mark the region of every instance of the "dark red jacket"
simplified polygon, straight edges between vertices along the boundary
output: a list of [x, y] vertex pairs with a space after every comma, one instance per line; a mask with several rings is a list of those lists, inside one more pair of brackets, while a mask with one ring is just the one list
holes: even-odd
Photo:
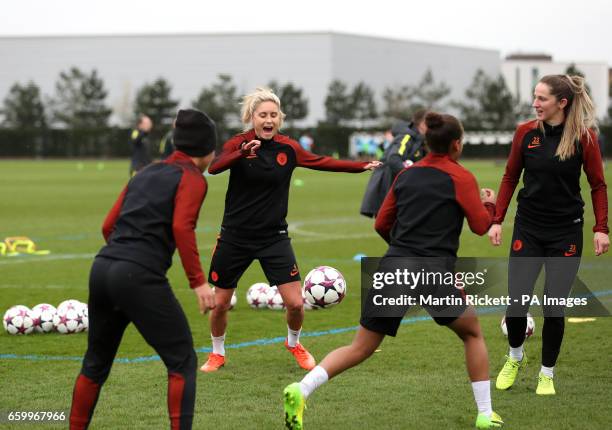
[[422, 160], [398, 174], [377, 215], [375, 229], [390, 245], [388, 255], [400, 256], [404, 254], [413, 256], [434, 257], [456, 256], [459, 245], [459, 239], [465, 216], [472, 231], [480, 236], [486, 233], [491, 225], [494, 208], [493, 204], [483, 204], [480, 199], [480, 192], [475, 178], [469, 171], [445, 154], [430, 153]]
[[171, 265], [174, 252], [177, 248], [191, 288], [197, 287], [205, 282], [206, 278], [201, 267], [195, 236], [195, 231], [200, 209], [207, 191], [207, 184], [201, 172], [188, 155], [176, 150], [170, 157], [161, 162], [153, 164], [142, 170], [131, 179], [108, 214], [103, 225], [103, 235], [107, 242], [98, 255], [108, 258], [130, 261], [141, 265], [164, 276]]
[[583, 222], [584, 202], [581, 196], [580, 183], [581, 167], [585, 172], [590, 185], [595, 219], [594, 232], [608, 233], [607, 216], [608, 211], [607, 188], [604, 177], [601, 157], [595, 133], [589, 130], [590, 140], [586, 135], [581, 138], [574, 155], [567, 160], [561, 161], [555, 155], [563, 130], [563, 125], [553, 127], [544, 123], [544, 132], [538, 127], [538, 121], [534, 120], [520, 125], [515, 132], [510, 153], [500, 187], [496, 207], [494, 223], [501, 223], [504, 219], [511, 198], [522, 174], [524, 187], [519, 191], [516, 223], [543, 228], [566, 227]]
[[241, 152], [241, 145], [257, 138], [254, 131], [250, 131], [235, 136], [224, 144], [222, 152], [214, 159], [209, 168], [209, 173], [218, 174], [230, 168], [229, 183], [225, 201], [225, 209], [222, 224], [223, 228], [245, 236], [271, 236], [287, 230], [286, 219], [291, 178], [293, 171], [296, 167], [305, 167], [317, 170], [362, 173], [368, 162], [361, 162], [338, 160], [331, 157], [316, 155], [305, 150], [295, 141], [286, 136], [277, 134], [270, 140], [261, 140], [261, 147], [252, 155]]

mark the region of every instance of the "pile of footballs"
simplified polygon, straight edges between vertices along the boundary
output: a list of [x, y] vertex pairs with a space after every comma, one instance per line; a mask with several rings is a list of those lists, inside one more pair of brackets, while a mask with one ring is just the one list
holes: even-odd
[[10, 308], [6, 311], [3, 317], [3, 326], [7, 333], [14, 335], [25, 335], [33, 333], [49, 333], [55, 331], [62, 334], [69, 334], [81, 332], [88, 330], [88, 305], [77, 300], [71, 299], [62, 302], [56, 307], [46, 303], [39, 304], [30, 309], [26, 306], [22, 305], [17, 305]]
[[[346, 294], [346, 281], [342, 275], [338, 270], [328, 266], [319, 266], [309, 272], [305, 278], [302, 289], [302, 294], [304, 309], [309, 310], [327, 308], [337, 305], [342, 301]], [[246, 297], [248, 305], [254, 309], [261, 309], [265, 308], [275, 310], [281, 310], [285, 309], [282, 297], [278, 290], [277, 286], [270, 286], [262, 281], [253, 285], [248, 289]]]

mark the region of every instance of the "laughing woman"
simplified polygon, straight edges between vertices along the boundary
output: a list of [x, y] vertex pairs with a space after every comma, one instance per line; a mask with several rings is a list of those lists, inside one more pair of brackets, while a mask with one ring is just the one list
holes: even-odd
[[381, 163], [345, 161], [313, 154], [301, 148], [297, 141], [278, 133], [284, 118], [279, 99], [271, 90], [260, 88], [243, 98], [241, 118], [246, 131], [232, 138], [224, 144], [222, 152], [212, 163], [208, 171], [214, 175], [229, 169], [230, 175], [221, 230], [211, 261], [210, 274], [210, 283], [216, 286], [216, 307], [210, 317], [213, 350], [201, 370], [205, 372], [215, 371], [225, 364], [225, 351], [224, 346], [228, 311], [231, 298], [239, 280], [252, 261], [258, 259], [271, 286], [276, 284], [285, 304], [288, 329], [285, 347], [295, 358], [300, 367], [309, 370], [315, 366], [315, 358], [298, 342], [304, 317], [300, 278], [297, 262], [288, 236], [286, 219], [291, 176], [295, 167], [304, 167], [316, 170], [357, 173], [376, 168]]

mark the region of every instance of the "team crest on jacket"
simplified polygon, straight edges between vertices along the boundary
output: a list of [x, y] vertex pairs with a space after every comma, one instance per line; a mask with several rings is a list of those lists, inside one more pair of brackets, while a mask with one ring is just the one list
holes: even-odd
[[531, 149], [539, 147], [541, 144], [541, 142], [540, 137], [536, 137], [538, 136], [534, 137], [533, 137], [532, 141], [528, 144], [528, 149]]
[[281, 153], [278, 153], [276, 159], [277, 163], [281, 166], [284, 166], [287, 162], [287, 154], [283, 152], [279, 152]]

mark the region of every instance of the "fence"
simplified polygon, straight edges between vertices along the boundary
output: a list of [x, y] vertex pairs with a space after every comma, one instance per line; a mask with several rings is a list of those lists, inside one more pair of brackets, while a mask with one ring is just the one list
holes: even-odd
[[[76, 130], [60, 129], [0, 129], [0, 157], [47, 158], [100, 158], [129, 157], [131, 149], [128, 143], [130, 130], [119, 128], [101, 128]], [[493, 158], [506, 158], [509, 152], [512, 132], [466, 132], [464, 139], [464, 157]], [[343, 158], [351, 155], [349, 145], [352, 135], [359, 131], [353, 128], [332, 126], [328, 124], [321, 124], [317, 127], [308, 130], [316, 143], [312, 151], [321, 154], [336, 154]], [[165, 130], [158, 130], [150, 136], [152, 154], [156, 154], [159, 141]], [[306, 130], [294, 128], [295, 129], [284, 129], [283, 133], [298, 139]], [[612, 139], [612, 126], [605, 126], [600, 128], [604, 141]], [[604, 154], [608, 157], [612, 156], [612, 143], [604, 147]], [[231, 130], [223, 135], [239, 131]], [[369, 131], [374, 136], [375, 132]]]

